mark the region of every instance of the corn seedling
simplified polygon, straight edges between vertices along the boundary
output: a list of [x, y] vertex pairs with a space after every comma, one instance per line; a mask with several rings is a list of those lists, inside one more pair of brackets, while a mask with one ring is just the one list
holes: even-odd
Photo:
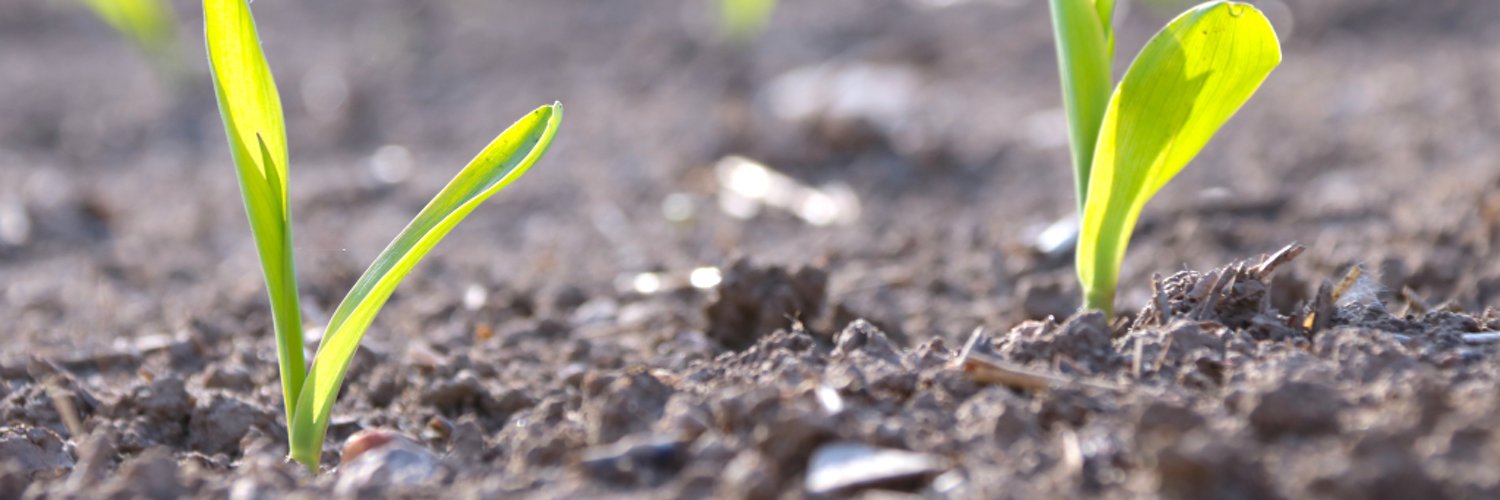
[[539, 107], [503, 131], [443, 188], [376, 258], [338, 306], [324, 332], [309, 370], [303, 356], [302, 328], [292, 252], [291, 219], [286, 195], [288, 150], [280, 100], [246, 0], [204, 0], [206, 42], [218, 103], [268, 289], [276, 338], [291, 457], [316, 473], [331, 410], [350, 362], [366, 329], [401, 280], [453, 227], [489, 197], [525, 173], [548, 149], [563, 117], [560, 103]]
[[1129, 67], [1121, 81], [1115, 86], [1110, 71], [1115, 39], [1111, 25], [1115, 0], [1050, 0], [1081, 220], [1077, 251], [1077, 270], [1084, 294], [1083, 307], [1111, 313], [1119, 269], [1136, 222], [1144, 205], [1204, 147], [1215, 132], [1249, 99], [1281, 59], [1280, 45], [1272, 26], [1260, 11], [1247, 4], [1222, 0], [1202, 4], [1179, 15], [1149, 41]]
[[143, 52], [156, 57], [171, 51], [176, 38], [175, 15], [170, 5], [164, 0], [82, 0], [83, 4], [102, 20], [136, 45]]
[[776, 0], [719, 0], [720, 34], [724, 38], [737, 42], [743, 42], [753, 39], [763, 31], [775, 9]]

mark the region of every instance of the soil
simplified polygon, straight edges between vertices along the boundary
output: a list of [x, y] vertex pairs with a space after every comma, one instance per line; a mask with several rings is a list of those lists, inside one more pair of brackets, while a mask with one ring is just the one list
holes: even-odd
[[[1070, 254], [1043, 230], [1069, 217], [1074, 204], [1045, 2], [783, 1], [767, 34], [742, 47], [715, 41], [709, 1], [532, 2], [352, 0], [254, 3], [286, 107], [293, 160], [290, 189], [306, 321], [321, 325], [361, 270], [458, 166], [516, 116], [556, 98], [568, 107], [562, 133], [543, 163], [458, 228], [395, 294], [358, 351], [335, 412], [319, 475], [289, 463], [268, 308], [203, 61], [198, 5], [180, 1], [181, 73], [155, 68], [86, 13], [52, 1], [20, 0], [0, 11], [0, 317], [0, 498], [377, 496], [786, 498], [902, 495], [966, 498], [1479, 498], [1500, 496], [1500, 312], [1500, 262], [1491, 255], [1500, 238], [1500, 64], [1497, 2], [1371, 0], [1259, 1], [1281, 32], [1286, 62], [1201, 156], [1145, 210], [1122, 275], [1117, 319], [1078, 313]], [[752, 217], [734, 207], [714, 166], [731, 154], [765, 163], [787, 183], [855, 196], [859, 208], [832, 220], [765, 205]], [[1122, 60], [1173, 14], [1170, 2], [1132, 2], [1119, 27]], [[700, 268], [715, 268], [722, 280], [691, 285]], [[1297, 241], [1301, 254], [1265, 258]]]

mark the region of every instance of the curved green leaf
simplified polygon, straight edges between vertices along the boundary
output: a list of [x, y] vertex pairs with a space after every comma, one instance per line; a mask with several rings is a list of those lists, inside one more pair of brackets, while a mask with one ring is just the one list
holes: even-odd
[[1077, 253], [1079, 276], [1085, 291], [1085, 306], [1110, 312], [1120, 265], [1138, 217], [1145, 203], [1189, 162], [1206, 144], [1212, 136], [1250, 97], [1282, 59], [1278, 39], [1268, 20], [1253, 6], [1236, 2], [1213, 2], [1198, 6], [1178, 17], [1153, 38], [1134, 61], [1111, 98], [1098, 136]]
[[518, 121], [497, 137], [434, 198], [375, 260], [358, 280], [332, 316], [298, 399], [290, 431], [292, 457], [316, 471], [329, 416], [348, 366], [366, 329], [395, 288], [420, 260], [457, 224], [486, 199], [525, 173], [547, 150], [561, 122], [562, 108], [560, 103], [541, 107]]
[[301, 323], [286, 192], [286, 169], [288, 158], [282, 108], [272, 75], [261, 48], [254, 21], [246, 0], [204, 0], [205, 37], [219, 108], [237, 172], [242, 195], [259, 254], [272, 308], [287, 420], [294, 414], [295, 396], [300, 390], [306, 368], [303, 353]]
[[1113, 6], [1113, 0], [1050, 0], [1050, 6], [1063, 94], [1063, 102], [1067, 117], [1078, 205], [1082, 211], [1088, 189], [1093, 152], [1112, 87], [1111, 64], [1112, 38], [1107, 17]]
[[1096, 13], [1105, 36], [1107, 53], [1108, 58], [1113, 58], [1114, 46], [1114, 33], [1112, 23], [1113, 13], [1114, 15], [1115, 0], [1093, 0]]

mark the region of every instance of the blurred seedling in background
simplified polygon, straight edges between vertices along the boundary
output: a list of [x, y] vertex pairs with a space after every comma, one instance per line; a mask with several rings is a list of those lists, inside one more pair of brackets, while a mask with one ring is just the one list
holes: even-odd
[[754, 39], [762, 33], [768, 24], [776, 6], [776, 0], [719, 0], [719, 28], [721, 37], [730, 41], [738, 43], [744, 43]]
[[170, 4], [165, 0], [80, 0], [82, 4], [131, 43], [155, 65], [159, 71], [175, 81], [181, 77], [180, 52], [177, 43], [176, 16]]
[[1115, 42], [1111, 22], [1116, 0], [1050, 0], [1081, 220], [1076, 252], [1078, 274], [1083, 290], [1083, 307], [1112, 313], [1119, 269], [1138, 217], [1145, 204], [1204, 147], [1216, 131], [1248, 100], [1282, 59], [1277, 35], [1265, 16], [1252, 5], [1222, 0], [1202, 4], [1179, 15], [1149, 41], [1116, 86], [1110, 73]]
[[562, 106], [556, 103], [538, 108], [503, 131], [445, 186], [376, 258], [339, 305], [324, 330], [310, 368], [304, 360], [302, 329], [292, 250], [291, 221], [286, 193], [288, 155], [281, 103], [246, 0], [204, 0], [205, 36], [216, 95], [269, 294], [276, 338], [291, 457], [316, 473], [331, 410], [350, 362], [365, 331], [398, 284], [451, 229], [489, 197], [525, 173], [548, 149], [561, 122]]

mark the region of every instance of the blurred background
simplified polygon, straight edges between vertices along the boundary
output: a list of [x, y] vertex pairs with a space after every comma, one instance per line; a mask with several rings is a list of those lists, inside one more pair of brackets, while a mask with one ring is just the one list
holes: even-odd
[[[375, 324], [376, 338], [453, 328], [455, 309], [501, 304], [491, 320], [501, 325], [511, 316], [574, 318], [607, 310], [616, 324], [660, 337], [703, 325], [698, 308], [733, 260], [745, 256], [756, 266], [812, 266], [827, 273], [827, 299], [813, 326], [828, 329], [862, 316], [905, 339], [958, 338], [979, 324], [1002, 330], [1023, 319], [1068, 314], [1077, 305], [1067, 225], [1075, 204], [1046, 2], [1041, 0], [782, 0], [761, 26], [729, 28], [712, 0], [259, 0], [252, 4], [285, 107], [292, 160], [290, 179], [296, 251], [309, 324], [320, 324], [374, 255], [467, 160], [512, 121], [538, 105], [562, 100], [568, 111], [557, 142], [539, 166], [470, 217], [410, 278]], [[1477, 310], [1500, 300], [1500, 260], [1490, 257], [1500, 215], [1500, 3], [1488, 0], [1261, 0], [1284, 44], [1285, 62], [1190, 167], [1146, 209], [1124, 268], [1119, 311], [1144, 304], [1152, 274], [1212, 267], [1300, 242], [1310, 249], [1280, 282], [1298, 292], [1362, 263], [1392, 308], [1411, 301]], [[0, 10], [0, 330], [9, 355], [111, 345], [212, 327], [269, 336], [263, 286], [206, 70], [199, 3], [172, 0], [171, 38], [137, 46], [79, 1], [5, 0]], [[1116, 75], [1154, 32], [1190, 2], [1121, 0]], [[658, 308], [629, 308], [662, 293], [674, 298]]]

